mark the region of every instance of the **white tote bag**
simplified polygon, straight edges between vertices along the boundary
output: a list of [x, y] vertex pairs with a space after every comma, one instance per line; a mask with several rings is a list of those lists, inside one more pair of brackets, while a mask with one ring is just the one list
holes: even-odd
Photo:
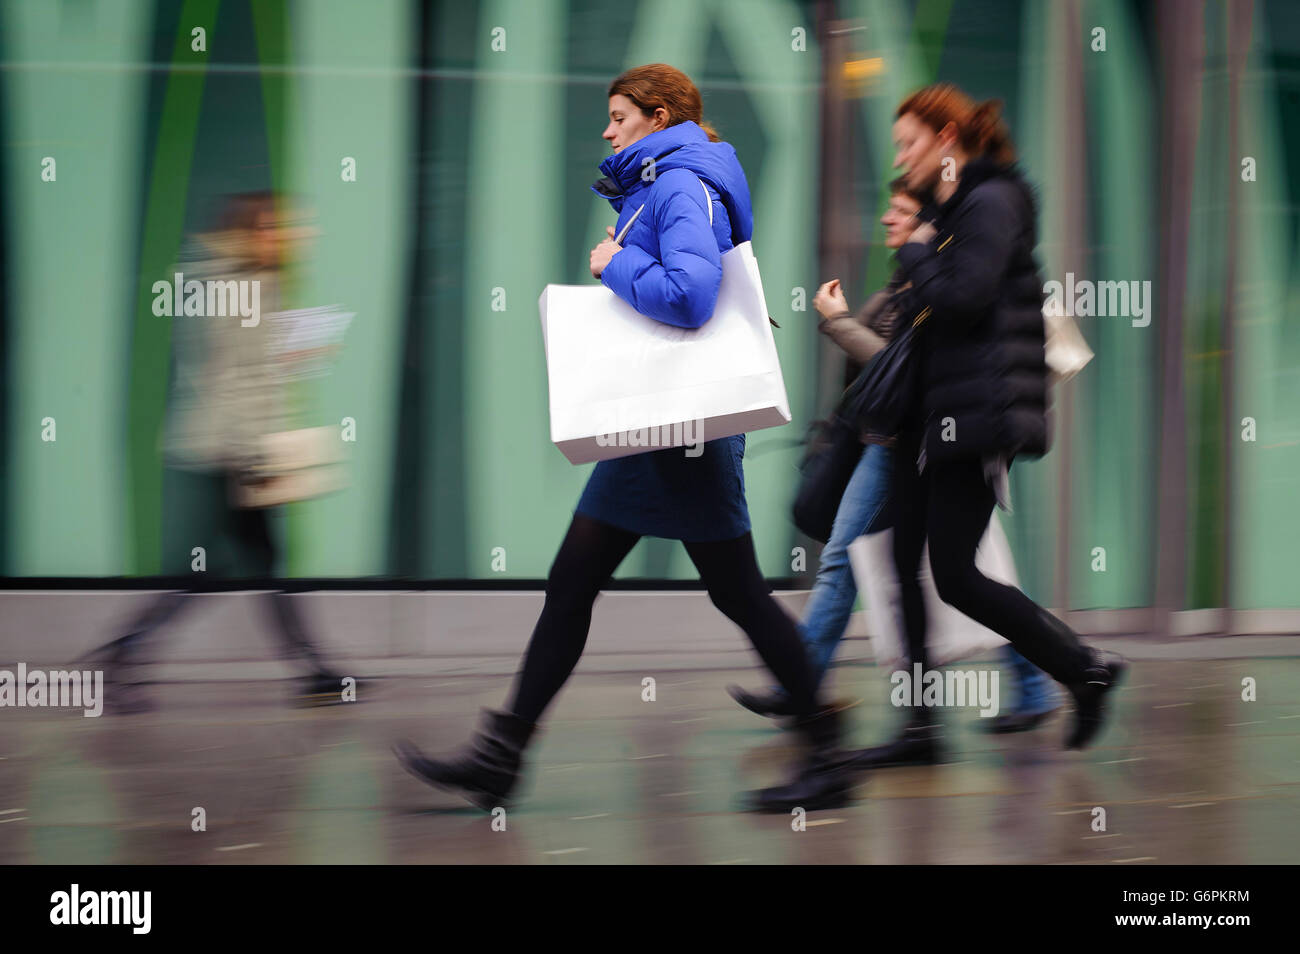
[[[857, 538], [848, 548], [852, 572], [866, 606], [868, 626], [877, 662], [883, 668], [894, 668], [906, 659], [906, 652], [899, 587], [892, 554], [892, 529]], [[1006, 644], [1006, 640], [942, 601], [937, 592], [929, 569], [928, 544], [921, 557], [919, 577], [926, 608], [927, 632], [927, 654], [931, 666], [942, 666]], [[995, 512], [976, 553], [976, 566], [989, 578], [1018, 588], [1019, 582], [1008, 541]]]
[[578, 464], [687, 445], [789, 423], [791, 416], [756, 259], [747, 241], [721, 255], [722, 282], [712, 317], [699, 329], [676, 328], [642, 315], [604, 286], [546, 285], [539, 302], [548, 373], [551, 439], [572, 463]]

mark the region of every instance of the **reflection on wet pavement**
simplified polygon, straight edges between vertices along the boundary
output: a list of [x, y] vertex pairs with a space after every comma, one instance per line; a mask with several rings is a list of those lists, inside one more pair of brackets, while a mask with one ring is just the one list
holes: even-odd
[[[1081, 754], [1061, 751], [1064, 715], [1025, 735], [991, 736], [976, 730], [974, 710], [944, 712], [952, 761], [941, 766], [889, 769], [862, 776], [854, 805], [808, 814], [806, 831], [794, 831], [790, 816], [759, 816], [738, 811], [742, 792], [778, 781], [796, 756], [791, 739], [766, 722], [734, 706], [722, 690], [728, 682], [754, 683], [755, 671], [659, 673], [656, 702], [641, 701], [642, 673], [579, 675], [563, 691], [529, 757], [527, 779], [500, 832], [490, 817], [405, 775], [388, 751], [391, 740], [406, 735], [431, 752], [449, 752], [465, 741], [481, 707], [499, 705], [509, 686], [501, 676], [382, 679], [369, 700], [327, 709], [290, 708], [288, 682], [155, 685], [156, 710], [142, 715], [83, 718], [79, 711], [5, 709], [0, 720], [0, 863], [731, 863], [1048, 863], [1203, 864], [1295, 862], [1300, 785], [1300, 659], [1242, 660], [1137, 663], [1118, 698], [1116, 716], [1095, 747]], [[860, 700], [849, 721], [853, 746], [874, 744], [893, 730], [884, 675], [870, 666], [838, 669], [835, 695]], [[1241, 701], [1241, 679], [1249, 675], [1267, 687], [1258, 702]], [[206, 818], [206, 831], [192, 830], [198, 807]], [[1096, 830], [1097, 807], [1105, 809], [1105, 830]]]

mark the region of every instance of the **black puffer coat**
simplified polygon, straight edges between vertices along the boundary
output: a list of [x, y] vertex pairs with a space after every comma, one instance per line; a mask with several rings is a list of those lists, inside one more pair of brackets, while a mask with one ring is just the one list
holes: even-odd
[[939, 234], [928, 243], [907, 243], [896, 255], [902, 271], [910, 283], [911, 311], [925, 314], [918, 340], [922, 382], [920, 407], [913, 423], [922, 429], [927, 462], [937, 463], [1001, 453], [1011, 456], [1041, 457], [1049, 446], [1042, 282], [1035, 256], [1037, 207], [1032, 191], [1013, 166], [1001, 166], [986, 157], [967, 162], [955, 193], [947, 202], [928, 211]]

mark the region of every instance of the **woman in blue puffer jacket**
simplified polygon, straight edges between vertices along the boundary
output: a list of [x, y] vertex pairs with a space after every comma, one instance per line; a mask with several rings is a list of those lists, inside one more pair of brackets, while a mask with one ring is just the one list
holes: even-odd
[[[396, 754], [419, 779], [460, 792], [485, 811], [504, 804], [519, 779], [522, 752], [543, 712], [573, 670], [585, 646], [594, 600], [642, 535], [682, 540], [714, 604], [746, 633], [762, 659], [790, 695], [798, 729], [808, 742], [809, 758], [791, 784], [757, 792], [754, 807], [777, 811], [837, 806], [847, 801], [850, 779], [837, 754], [837, 713], [816, 704], [814, 680], [794, 622], [772, 597], [758, 567], [744, 493], [743, 434], [705, 442], [696, 457], [674, 447], [600, 462], [592, 473], [548, 577], [545, 602], [506, 712], [485, 712], [484, 726], [468, 750], [449, 760], [428, 759], [409, 743], [399, 743]], [[721, 282], [721, 255], [751, 237], [753, 225], [748, 185], [734, 150], [701, 121], [701, 96], [689, 78], [669, 65], [655, 64], [626, 71], [608, 87], [610, 121], [603, 135], [615, 151], [599, 166], [604, 177], [592, 187], [618, 212], [617, 224], [590, 254], [591, 274], [641, 313], [675, 327], [698, 328], [712, 316]]]

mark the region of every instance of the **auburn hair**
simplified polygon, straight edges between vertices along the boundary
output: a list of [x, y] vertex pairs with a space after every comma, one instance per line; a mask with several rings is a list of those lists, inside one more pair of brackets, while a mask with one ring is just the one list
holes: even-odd
[[702, 99], [699, 90], [686, 74], [668, 64], [654, 63], [629, 69], [612, 81], [606, 96], [623, 95], [639, 108], [646, 117], [652, 117], [656, 109], [663, 107], [668, 115], [668, 127], [686, 121], [691, 121], [699, 125], [713, 143], [721, 140], [713, 126], [702, 121]]
[[218, 216], [218, 228], [222, 230], [251, 230], [256, 227], [258, 218], [263, 214], [272, 214], [277, 211], [277, 207], [284, 199], [272, 191], [264, 190], [230, 195], [224, 198]]
[[1001, 101], [990, 100], [977, 104], [957, 86], [947, 83], [939, 83], [922, 88], [904, 99], [896, 111], [896, 119], [910, 113], [916, 116], [937, 134], [951, 122], [956, 128], [960, 145], [970, 158], [987, 156], [1004, 165], [1016, 162], [1015, 148], [1008, 129], [1001, 117]]

